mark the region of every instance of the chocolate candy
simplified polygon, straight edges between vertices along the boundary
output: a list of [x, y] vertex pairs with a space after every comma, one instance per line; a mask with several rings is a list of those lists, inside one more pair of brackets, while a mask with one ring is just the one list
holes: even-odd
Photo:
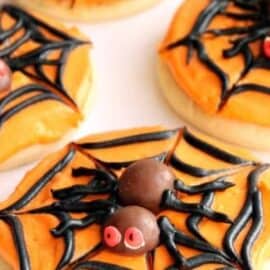
[[128, 206], [118, 210], [108, 219], [103, 227], [102, 231], [103, 235], [103, 241], [106, 247], [113, 251], [121, 254], [134, 255], [141, 255], [156, 248], [159, 243], [159, 239], [160, 231], [154, 214], [148, 210], [144, 208], [137, 206]]
[[9, 67], [4, 60], [0, 59], [0, 93], [10, 91], [11, 87], [12, 77], [12, 73]]
[[122, 204], [126, 206], [129, 205], [137, 205], [146, 208], [155, 213], [158, 213], [160, 210], [160, 206], [163, 194], [165, 190], [170, 190], [174, 189], [174, 183], [175, 177], [169, 167], [164, 164], [157, 161], [153, 159], [145, 159], [134, 163], [126, 169], [120, 178], [119, 189], [119, 198]]

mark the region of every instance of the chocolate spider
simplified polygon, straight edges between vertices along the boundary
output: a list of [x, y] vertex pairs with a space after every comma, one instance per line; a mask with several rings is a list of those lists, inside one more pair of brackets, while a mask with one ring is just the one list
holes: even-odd
[[[251, 69], [257, 68], [270, 69], [270, 37], [270, 0], [212, 0], [206, 8], [199, 15], [190, 33], [184, 37], [168, 45], [165, 50], [173, 50], [184, 45], [188, 48], [187, 57], [187, 63], [189, 64], [195, 51], [202, 63], [209, 69], [217, 75], [221, 82], [221, 98], [219, 108], [221, 110], [231, 96], [247, 91], [254, 91], [261, 92], [266, 94], [270, 94], [270, 88], [262, 85], [254, 84], [235, 84], [231, 90], [228, 74], [216, 63], [211, 59], [206, 50], [202, 37], [208, 35], [215, 37], [224, 36], [231, 36], [231, 47], [223, 49], [223, 58], [231, 58], [239, 55], [243, 55], [245, 62], [243, 70], [241, 71], [240, 78], [244, 78]], [[236, 21], [248, 22], [243, 26], [238, 26], [222, 28], [209, 28], [212, 22], [218, 16], [223, 16], [228, 17]], [[261, 49], [260, 55], [254, 55], [250, 46], [253, 42], [261, 42]], [[232, 12], [228, 9], [232, 4], [242, 12]]]
[[[200, 219], [204, 217], [218, 222], [231, 223], [230, 219], [224, 214], [215, 211], [210, 208], [214, 192], [225, 190], [234, 185], [220, 178], [208, 183], [192, 186], [185, 185], [181, 180], [177, 179], [169, 167], [158, 160], [152, 159], [144, 159], [136, 162], [127, 167], [119, 179], [112, 173], [99, 169], [78, 168], [73, 170], [73, 176], [78, 177], [87, 175], [93, 177], [87, 186], [78, 185], [53, 191], [53, 195], [58, 201], [49, 206], [31, 211], [32, 213], [49, 212], [89, 213], [83, 218], [79, 219], [66, 218], [51, 232], [58, 237], [63, 237], [70, 230], [85, 228], [95, 223], [102, 225], [101, 233], [103, 245], [110, 250], [121, 254], [136, 255], [145, 254], [152, 251], [162, 242], [176, 259], [176, 264], [184, 266], [190, 269], [201, 263], [213, 262], [225, 265], [231, 265], [226, 255], [220, 250], [212, 246], [200, 235], [197, 225]], [[166, 209], [172, 209], [177, 211], [191, 214], [190, 218], [187, 223], [195, 233], [196, 237], [192, 237], [176, 229], [167, 217], [162, 216], [157, 219], [155, 215]], [[204, 253], [186, 261], [177, 249], [175, 245], [181, 245], [196, 249]], [[203, 194], [203, 202], [195, 204], [183, 202], [176, 193], [185, 193], [190, 195]], [[108, 199], [89, 201], [85, 200], [88, 195], [111, 194]]]

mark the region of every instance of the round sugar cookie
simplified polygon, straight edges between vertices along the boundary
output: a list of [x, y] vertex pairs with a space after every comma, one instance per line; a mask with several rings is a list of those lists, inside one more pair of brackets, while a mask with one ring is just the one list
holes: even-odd
[[212, 270], [221, 269], [258, 270], [267, 270], [269, 265], [270, 249], [270, 217], [268, 213], [270, 190], [269, 180], [270, 172], [269, 164], [260, 164], [245, 150], [229, 146], [185, 128], [170, 130], [159, 127], [144, 127], [92, 135], [70, 144], [61, 150], [49, 156], [36, 167], [27, 174], [13, 194], [0, 204], [0, 264], [3, 270], [28, 269], [50, 270], [75, 269], [98, 269], [141, 270], [192, 269]]
[[270, 60], [269, 17], [269, 3], [265, 1], [245, 1], [189, 0], [183, 2], [173, 19], [167, 34], [160, 47], [158, 65], [159, 76], [163, 93], [176, 112], [191, 125], [208, 134], [232, 143], [258, 150], [269, 151], [270, 147], [270, 73], [269, 66]]
[[75, 28], [68, 28], [49, 18], [36, 14], [31, 14], [20, 8], [10, 5], [3, 5], [1, 9], [1, 36], [2, 40], [0, 48], [0, 75], [1, 79], [0, 90], [0, 169], [8, 169], [40, 158], [60, 145], [69, 141], [90, 108], [93, 92], [93, 72], [90, 57], [91, 42]]

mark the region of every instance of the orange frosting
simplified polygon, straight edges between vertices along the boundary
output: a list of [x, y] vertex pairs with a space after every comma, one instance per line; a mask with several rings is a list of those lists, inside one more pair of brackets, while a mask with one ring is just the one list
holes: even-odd
[[[38, 144], [44, 144], [56, 141], [73, 128], [77, 127], [83, 116], [82, 109], [89, 94], [85, 89], [81, 89], [87, 80], [92, 79], [85, 77], [90, 75], [91, 71], [89, 63], [89, 44], [76, 47], [69, 52], [67, 56], [67, 60], [62, 78], [64, 86], [69, 96], [73, 99], [76, 104], [77, 108], [67, 100], [59, 94], [57, 90], [45, 83], [46, 87], [61, 97], [63, 102], [52, 100], [46, 100], [30, 106], [16, 114], [3, 124], [1, 128], [0, 137], [1, 144], [0, 163], [8, 159], [19, 151], [31, 146]], [[20, 87], [34, 83], [44, 85], [44, 83], [36, 80], [26, 75], [19, 71], [15, 71], [12, 77], [12, 91], [16, 91]], [[60, 30], [74, 37], [83, 40], [87, 40], [76, 28], [67, 28], [55, 21], [35, 13], [35, 17]], [[26, 53], [28, 53], [42, 45], [38, 43], [30, 40], [18, 47], [12, 55], [14, 57], [18, 57]], [[0, 49], [4, 49], [6, 45], [21, 39], [28, 29], [23, 28], [2, 43]], [[5, 31], [13, 26], [15, 22], [8, 14], [2, 11], [2, 26]], [[46, 75], [52, 80], [56, 79], [57, 66], [47, 65], [43, 65], [43, 69]], [[60, 50], [51, 50], [47, 56], [48, 60], [55, 60], [59, 58], [60, 54]], [[5, 110], [32, 96], [30, 95], [18, 98], [7, 106]], [[55, 40], [60, 40], [60, 38], [52, 34], [41, 27], [37, 27], [49, 38]], [[34, 68], [30, 66], [26, 68], [27, 72], [34, 72]]]
[[[123, 2], [123, 0], [47, 0], [45, 4], [48, 6], [57, 5], [64, 9], [72, 10], [81, 9], [85, 7], [97, 7], [115, 4], [116, 3]], [[38, 3], [40, 4], [40, 7], [42, 7], [42, 3]]]
[[[195, 185], [211, 181], [221, 176], [226, 176], [226, 181], [232, 182], [234, 186], [224, 191], [215, 192], [215, 197], [212, 209], [228, 215], [233, 221], [238, 216], [245, 202], [247, 196], [248, 174], [255, 169], [257, 165], [233, 165], [218, 158], [204, 152], [199, 148], [193, 146], [186, 141], [181, 130], [167, 138], [145, 142], [130, 143], [121, 146], [107, 147], [88, 150], [80, 143], [95, 143], [141, 134], [157, 132], [164, 130], [158, 127], [119, 131], [90, 136], [50, 156], [39, 164], [36, 168], [29, 172], [13, 194], [5, 201], [0, 204], [0, 209], [4, 209], [20, 199], [40, 178], [72, 149], [75, 150], [75, 155], [66, 167], [54, 176], [48, 183], [26, 206], [13, 212], [18, 217], [22, 224], [27, 248], [30, 258], [32, 269], [55, 270], [64, 251], [65, 246], [62, 238], [54, 238], [50, 231], [60, 224], [58, 219], [50, 214], [30, 214], [30, 210], [49, 205], [54, 201], [51, 191], [75, 185], [86, 185], [92, 177], [72, 177], [72, 169], [81, 167], [96, 168], [109, 163], [124, 162], [151, 157], [167, 152], [167, 164], [173, 155], [185, 163], [203, 169], [212, 170], [229, 169], [231, 170], [204, 177], [195, 177], [172, 166], [175, 176], [188, 185]], [[83, 229], [75, 230], [75, 252], [71, 261], [75, 261], [82, 257], [84, 258], [78, 262], [94, 262], [112, 264], [134, 270], [163, 270], [174, 264], [174, 260], [169, 254], [163, 242], [155, 251], [153, 257], [146, 254], [139, 256], [130, 256], [112, 253], [103, 247], [91, 252], [101, 241], [100, 226], [93, 225]], [[262, 202], [264, 215], [263, 222], [263, 227], [252, 249], [251, 257], [254, 270], [266, 270], [266, 264], [270, 258], [270, 244], [268, 240], [270, 232], [270, 217], [268, 209], [268, 199], [270, 195], [270, 187], [269, 183], [270, 169], [260, 175], [258, 187], [262, 195]], [[6, 223], [2, 221], [0, 215], [0, 234], [2, 235], [0, 247], [0, 258], [13, 267], [12, 269], [18, 269], [18, 256], [10, 230]], [[221, 249], [224, 236], [230, 225], [224, 223], [220, 223], [204, 218], [199, 225], [200, 233], [215, 247]], [[182, 232], [191, 235], [185, 223], [188, 215], [172, 210], [161, 211], [158, 216], [166, 216], [175, 227]], [[230, 153], [252, 161], [252, 157], [244, 150], [226, 146], [204, 136], [196, 134], [196, 137]], [[179, 193], [179, 198], [186, 203], [198, 203], [201, 199], [201, 195], [190, 195]], [[241, 232], [235, 243], [235, 247], [238, 253], [250, 227], [250, 223]], [[189, 258], [200, 253], [193, 249], [176, 245], [185, 258]], [[201, 270], [214, 270], [223, 265], [208, 264], [197, 268]], [[108, 197], [106, 196], [88, 196], [83, 201], [89, 201]], [[123, 169], [113, 169], [115, 174], [121, 175]], [[75, 218], [80, 218], [82, 214], [71, 214]], [[46, 264], [43, 263], [46, 255]]]
[[[179, 86], [179, 91], [183, 91], [205, 112], [212, 115], [222, 116], [227, 118], [266, 126], [270, 125], [270, 96], [266, 94], [251, 91], [231, 96], [225, 105], [221, 109], [221, 91], [222, 87], [221, 82], [217, 75], [201, 62], [195, 50], [189, 63], [187, 63], [187, 46], [182, 46], [169, 50], [165, 48], [174, 42], [183, 38], [191, 32], [192, 28], [196, 22], [200, 13], [210, 4], [212, 0], [189, 0], [184, 2], [176, 13], [166, 36], [161, 45], [160, 52], [160, 56], [169, 69], [174, 79]], [[244, 57], [240, 54], [234, 57], [228, 58], [223, 58], [223, 51], [232, 47], [231, 40], [238, 36], [214, 36], [210, 34], [204, 34], [200, 38], [210, 59], [228, 75], [229, 85], [229, 89], [236, 85], [240, 85], [244, 83], [254, 83], [268, 87], [270, 86], [270, 71], [265, 69], [253, 69], [243, 78], [241, 78], [241, 73], [244, 67]], [[208, 28], [211, 29], [224, 29], [232, 27], [242, 27], [252, 25], [251, 21], [243, 20], [235, 20], [229, 17], [218, 15], [213, 19]], [[256, 56], [260, 52], [261, 40], [250, 44], [251, 52]], [[230, 4], [226, 11], [241, 14], [242, 10]]]

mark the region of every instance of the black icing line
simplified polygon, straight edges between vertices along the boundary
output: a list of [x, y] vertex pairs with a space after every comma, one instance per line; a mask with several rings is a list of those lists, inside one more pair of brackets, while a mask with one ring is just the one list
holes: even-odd
[[14, 242], [16, 246], [19, 262], [20, 270], [32, 270], [31, 263], [30, 265], [30, 260], [25, 241], [24, 236], [23, 227], [18, 217], [17, 217], [13, 215], [1, 215], [0, 218], [1, 219], [10, 226], [13, 237]]
[[[103, 166], [110, 169], [115, 170], [119, 170], [125, 168], [126, 168], [130, 165], [138, 160], [127, 161], [111, 162], [107, 161], [103, 161], [97, 158], [93, 157], [93, 159]], [[154, 156], [146, 157], [144, 158], [154, 159], [158, 161], [163, 162], [165, 161], [168, 155], [168, 153], [167, 152], [163, 152]]]
[[[73, 231], [71, 230], [67, 230], [64, 234], [63, 236], [65, 245], [65, 250], [63, 255], [59, 263], [56, 268], [56, 270], [60, 270], [70, 263], [74, 255], [75, 249], [75, 236]], [[67, 213], [61, 212], [60, 212], [55, 215], [60, 219], [61, 222], [67, 222], [70, 218], [70, 217]]]
[[19, 210], [25, 206], [34, 199], [45, 186], [51, 181], [54, 176], [68, 165], [73, 158], [75, 154], [75, 150], [71, 148], [65, 156], [48, 170], [27, 192], [18, 200], [9, 206], [4, 209], [1, 210], [2, 214], [4, 212], [16, 211]]
[[244, 164], [248, 164], [252, 165], [254, 162], [246, 160], [242, 158], [225, 151], [200, 139], [196, 137], [185, 128], [183, 133], [183, 137], [186, 142], [192, 146], [205, 153], [225, 162], [236, 165]]
[[89, 150], [98, 149], [102, 149], [115, 147], [133, 144], [140, 143], [149, 142], [160, 141], [164, 140], [169, 139], [174, 136], [179, 132], [179, 128], [174, 130], [164, 131], [160, 131], [147, 133], [134, 135], [120, 138], [118, 138], [106, 141], [96, 142], [83, 143], [79, 144], [79, 146], [85, 149]]
[[95, 261], [91, 261], [87, 262], [82, 262], [77, 264], [73, 269], [74, 270], [81, 270], [85, 269], [92, 270], [133, 270], [130, 268], [128, 268], [116, 265], [103, 262]]
[[[250, 257], [246, 254], [250, 254], [252, 248], [258, 236], [258, 232], [261, 228], [262, 216], [262, 204], [260, 198], [260, 193], [257, 186], [259, 179], [261, 175], [265, 170], [269, 169], [269, 165], [262, 165], [251, 172], [248, 176], [247, 183], [248, 181], [248, 190], [246, 200], [239, 214], [230, 227], [226, 233], [224, 239], [223, 244], [225, 252], [236, 262], [240, 264], [245, 269], [251, 269], [251, 264]], [[235, 249], [234, 244], [238, 236], [241, 232], [247, 225], [250, 220], [252, 221], [252, 227], [249, 231], [245, 239], [241, 249], [241, 258], [237, 253]], [[254, 216], [257, 216], [255, 221]]]

